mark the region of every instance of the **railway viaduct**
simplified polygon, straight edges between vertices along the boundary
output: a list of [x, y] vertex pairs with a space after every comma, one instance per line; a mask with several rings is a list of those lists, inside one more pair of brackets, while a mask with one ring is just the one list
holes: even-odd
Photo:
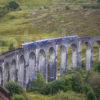
[[[86, 49], [86, 70], [90, 71], [92, 69], [93, 61], [93, 46], [96, 41], [99, 45], [100, 37], [100, 36], [96, 37], [80, 37], [76, 35], [74, 36], [68, 36], [64, 37], [56, 38], [41, 40], [33, 42], [22, 44], [22, 47], [11, 51], [6, 52], [0, 55], [0, 85], [2, 85], [6, 84], [9, 80], [13, 81], [17, 81], [21, 86], [26, 87], [27, 84], [31, 81], [35, 79], [36, 79], [37, 72], [41, 72], [43, 75], [46, 81], [46, 82], [56, 80], [57, 78], [58, 68], [57, 70], [58, 62], [58, 50], [59, 48], [61, 53], [60, 56], [60, 75], [66, 74], [69, 69], [70, 69], [68, 65], [68, 48], [71, 47], [72, 54], [71, 58], [72, 58], [71, 62], [72, 66], [73, 69], [80, 68], [82, 68], [82, 48], [83, 44], [85, 44], [87, 48]], [[100, 48], [98, 48], [98, 61], [100, 61]]]

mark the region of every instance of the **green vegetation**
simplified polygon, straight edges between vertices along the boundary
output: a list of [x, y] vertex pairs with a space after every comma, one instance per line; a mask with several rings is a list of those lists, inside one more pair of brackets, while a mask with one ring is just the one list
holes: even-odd
[[[21, 44], [25, 42], [34, 41], [41, 39], [59, 37], [69, 35], [75, 35], [75, 33], [80, 36], [92, 36], [99, 35], [100, 33], [100, 12], [97, 10], [100, 9], [100, 0], [95, 1], [91, 0], [0, 0], [0, 52], [4, 52], [8, 50], [11, 50], [15, 48], [20, 47]], [[92, 72], [88, 72], [84, 70], [70, 71], [64, 76], [58, 80], [52, 82], [46, 83], [42, 75], [41, 74], [37, 74], [37, 79], [31, 82], [27, 85], [27, 93], [25, 93], [22, 87], [21, 87], [17, 84], [13, 82], [8, 82], [5, 87], [8, 89], [12, 96], [12, 100], [26, 100], [24, 99], [33, 100], [85, 100], [100, 100], [100, 62], [96, 62], [95, 64], [94, 62], [94, 67]], [[84, 58], [85, 52], [86, 47], [83, 47], [82, 56], [83, 54], [83, 68], [85, 68], [85, 62]], [[98, 48], [97, 43], [94, 48], [95, 53], [94, 57], [96, 61], [96, 56], [98, 55], [96, 49]], [[69, 57], [71, 57], [71, 47], [69, 50]], [[59, 63], [60, 65], [60, 59], [58, 56]], [[69, 62], [71, 62], [71, 59], [69, 59]]]
[[21, 87], [17, 84], [13, 82], [8, 82], [6, 86], [7, 90], [12, 94], [12, 100], [57, 100], [55, 99], [60, 100], [99, 100], [100, 98], [100, 73], [93, 71], [89, 72], [85, 70], [81, 69], [77, 70], [72, 70], [68, 71], [66, 75], [65, 75], [59, 79], [48, 83], [45, 83], [44, 79], [42, 74], [40, 73], [37, 74], [37, 78], [36, 80], [31, 82], [31, 85], [28, 85], [27, 88], [27, 92], [25, 93]]
[[100, 98], [100, 73], [92, 73], [92, 74], [88, 81], [89, 81], [89, 83], [93, 89], [95, 94], [97, 98], [97, 100], [99, 100]]
[[12, 96], [16, 94], [23, 94], [24, 92], [23, 88], [18, 84], [14, 82], [11, 81], [9, 82], [5, 85], [5, 88], [9, 91]]
[[37, 91], [41, 91], [41, 88], [45, 85], [45, 81], [42, 74], [40, 73], [37, 74], [37, 79], [33, 81], [29, 82], [29, 84], [27, 85], [27, 89], [28, 93], [30, 90], [32, 92]]
[[94, 65], [94, 70], [98, 72], [100, 72], [100, 62], [95, 62]]
[[[15, 48], [16, 47], [20, 47], [21, 44], [25, 42], [39, 40], [39, 39], [50, 38], [58, 37], [68, 35], [73, 35], [73, 33], [77, 33], [77, 34], [82, 36], [87, 34], [90, 36], [99, 35], [100, 24], [99, 21], [100, 16], [99, 12], [95, 10], [95, 12], [93, 9], [97, 9], [99, 7], [99, 4], [98, 3], [96, 4], [92, 3], [91, 0], [29, 0], [0, 0], [0, 15], [3, 17], [0, 17], [0, 33], [1, 43], [7, 43], [4, 45], [2, 44], [0, 50], [0, 52], [4, 52], [8, 50], [9, 50], [10, 47], [9, 47], [13, 42]], [[90, 5], [97, 6], [98, 6], [97, 8], [90, 9], [88, 6], [92, 6]], [[88, 5], [87, 3], [88, 3], [90, 4]], [[87, 4], [83, 4], [84, 3], [85, 3]], [[85, 6], [85, 10], [84, 8]]]
[[25, 100], [25, 97], [21, 95], [17, 95], [19, 94], [15, 95], [12, 97], [12, 100]]
[[86, 100], [85, 97], [86, 96], [80, 93], [76, 93], [71, 91], [66, 92], [68, 93], [64, 92], [60, 92], [53, 96], [46, 96], [39, 94], [31, 93], [27, 93], [28, 99], [29, 100]]

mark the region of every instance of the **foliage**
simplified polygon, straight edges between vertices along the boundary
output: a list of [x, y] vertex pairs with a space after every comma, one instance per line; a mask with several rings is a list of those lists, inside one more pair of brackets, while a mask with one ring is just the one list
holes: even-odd
[[76, 92], [83, 92], [84, 81], [81, 74], [78, 72], [74, 72], [72, 73], [67, 75], [63, 77], [59, 80], [54, 81], [47, 84], [43, 87], [42, 93], [47, 95], [50, 94], [54, 95], [55, 94], [59, 92], [60, 91], [64, 91], [65, 92], [69, 90], [72, 90]]
[[82, 92], [83, 90], [83, 82], [84, 84], [81, 74], [79, 72], [75, 72], [72, 77], [72, 87], [74, 91], [78, 92]]
[[72, 91], [62, 92], [62, 91], [52, 96], [51, 95], [49, 96], [39, 94], [33, 93], [28, 93], [27, 92], [28, 100], [86, 100], [85, 97], [85, 95], [83, 94], [76, 93]]
[[25, 91], [23, 89], [19, 84], [12, 81], [9, 81], [5, 86], [5, 88], [9, 91], [11, 95], [20, 94], [21, 94]]
[[0, 17], [1, 17], [8, 13], [8, 9], [5, 7], [0, 7]]
[[[11, 37], [19, 39], [18, 42], [19, 45], [23, 43], [24, 35], [23, 35], [27, 30], [28, 36], [28, 40], [30, 41], [34, 41], [39, 39], [59, 37], [63, 35], [60, 33], [67, 33], [64, 35], [72, 35], [68, 33], [73, 33], [73, 32], [83, 36], [83, 35], [87, 34], [92, 36], [97, 35], [99, 35], [99, 29], [100, 29], [98, 24], [99, 20], [99, 15], [98, 11], [94, 12], [94, 11], [90, 13], [90, 10], [85, 12], [86, 11], [81, 10], [77, 10], [77, 14], [75, 9], [75, 11], [71, 10], [65, 10], [65, 6], [71, 7], [70, 6], [65, 4], [63, 12], [61, 9], [61, 11], [57, 12], [56, 9], [58, 9], [54, 6], [53, 8], [48, 6], [47, 4], [52, 3], [59, 1], [59, 0], [21, 0], [12, 0], [14, 1], [20, 5], [20, 7], [22, 10], [8, 12], [8, 11], [7, 7], [4, 6], [9, 5], [9, 2], [13, 1], [11, 0], [0, 0], [0, 15], [4, 17], [2, 17], [0, 19], [0, 34], [1, 38], [4, 37], [6, 42], [10, 37]], [[72, 2], [77, 2], [75, 1], [88, 2], [86, 1], [88, 0], [67, 0], [66, 3], [67, 1]], [[0, 51], [6, 51], [10, 48], [7, 46]], [[46, 5], [50, 10], [45, 11], [45, 8], [42, 7]], [[33, 9], [34, 7], [41, 8], [43, 8], [43, 9], [40, 10], [40, 9], [35, 10]], [[56, 5], [60, 7], [60, 3], [59, 3]], [[50, 24], [49, 22], [49, 18], [52, 17], [52, 19], [50, 19]], [[64, 5], [63, 1], [66, 1], [64, 0], [62, 1], [60, 0]], [[86, 18], [85, 20], [83, 16], [87, 17]], [[33, 25], [33, 22], [37, 23]], [[76, 8], [76, 5], [72, 5], [75, 6]], [[55, 21], [51, 20], [54, 19]], [[48, 12], [51, 11], [51, 13]], [[58, 19], [61, 18], [61, 20]], [[91, 25], [89, 24], [90, 22], [91, 24]], [[89, 3], [90, 0], [88, 1]], [[77, 25], [78, 22], [78, 27]], [[56, 1], [54, 2], [52, 1]], [[62, 7], [60, 8], [62, 9]], [[41, 20], [41, 24], [40, 22]], [[73, 24], [74, 22], [74, 26]], [[96, 27], [94, 26], [96, 25]], [[42, 12], [44, 13], [41, 13]], [[84, 13], [81, 13], [82, 12]], [[95, 25], [94, 24], [95, 22]], [[48, 26], [50, 27], [47, 27]]]
[[100, 73], [95, 72], [97, 73], [92, 73], [91, 77], [89, 79], [89, 83], [93, 89], [97, 99], [98, 100], [100, 99]]
[[24, 96], [22, 95], [15, 94], [17, 95], [13, 95], [12, 100], [25, 100]]
[[97, 72], [100, 72], [100, 62], [95, 62], [93, 68], [94, 66], [94, 70]]
[[87, 96], [87, 100], [96, 100], [96, 99], [95, 95], [93, 91], [88, 91]]
[[86, 84], [84, 87], [84, 93], [86, 94], [87, 100], [96, 100], [96, 98], [93, 90], [89, 84]]
[[98, 3], [96, 4], [87, 4], [83, 5], [83, 9], [100, 9], [100, 4]]
[[[88, 72], [80, 71], [81, 70], [77, 71], [70, 72], [66, 75], [61, 78], [61, 79], [50, 82], [46, 84], [45, 83], [43, 79], [44, 78], [39, 77], [41, 76], [40, 74], [38, 78], [36, 78], [38, 79], [33, 81], [28, 85], [27, 90], [28, 91], [36, 91], [42, 93], [40, 94], [49, 95], [49, 94], [53, 95], [61, 91], [67, 92], [65, 91], [72, 90], [76, 92], [83, 93], [84, 93], [84, 86], [87, 82], [88, 78], [90, 74]], [[83, 73], [87, 75], [85, 77], [83, 74]]]
[[7, 3], [9, 4], [5, 6], [7, 7], [10, 11], [13, 11], [20, 8], [20, 5], [15, 1], [11, 1]]
[[100, 3], [100, 0], [97, 0], [98, 3]]
[[11, 50], [15, 49], [14, 44], [12, 42], [9, 46], [9, 50]]
[[64, 91], [71, 90], [71, 86], [70, 81], [66, 79], [66, 81], [64, 80], [57, 80], [49, 83], [45, 85], [42, 89], [41, 93], [46, 95], [50, 94], [53, 95], [61, 91]]
[[45, 81], [43, 75], [40, 73], [37, 74], [37, 79], [29, 82], [27, 86], [27, 91], [40, 91], [43, 86], [45, 85]]
[[61, 92], [56, 94], [56, 95], [53, 96], [53, 100], [85, 100], [85, 96], [83, 94], [79, 94], [72, 91], [62, 92], [61, 90]]
[[7, 14], [8, 12], [13, 11], [14, 11], [20, 8], [20, 5], [15, 1], [9, 1], [11, 2], [7, 2], [9, 3], [7, 4], [2, 7], [0, 7], [0, 17], [1, 17]]

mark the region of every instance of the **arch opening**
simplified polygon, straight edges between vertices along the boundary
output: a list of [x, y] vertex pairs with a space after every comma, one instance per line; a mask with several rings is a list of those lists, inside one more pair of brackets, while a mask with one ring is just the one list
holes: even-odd
[[[57, 70], [58, 74], [57, 72], [58, 77], [61, 76], [66, 73], [67, 69], [67, 58], [68, 54], [67, 53], [67, 49], [64, 45], [60, 45], [58, 49], [58, 53], [56, 54], [58, 54], [57, 58], [58, 58], [57, 62], [58, 61], [57, 65], [57, 69], [58, 71]], [[59, 76], [59, 74], [60, 74], [60, 75]]]
[[92, 54], [92, 49], [89, 43], [90, 42], [86, 42], [82, 44], [82, 67], [88, 70], [92, 69], [91, 68], [91, 67], [92, 61], [91, 63], [92, 59], [92, 55], [91, 52]]
[[56, 52], [54, 48], [52, 46], [49, 50], [49, 60], [48, 73], [48, 81], [51, 81], [56, 80], [57, 67], [56, 64]]
[[29, 61], [28, 74], [28, 81], [31, 81], [35, 79], [36, 77], [36, 56], [34, 52], [31, 52], [29, 55]]
[[26, 76], [26, 72], [25, 63], [25, 59], [23, 55], [21, 55], [19, 59], [19, 64], [18, 75], [18, 79], [19, 83], [23, 86], [25, 85], [25, 82], [26, 78], [25, 80]]
[[94, 62], [99, 62], [100, 60], [100, 41], [96, 41], [93, 45], [93, 53], [94, 53], [93, 57], [94, 59], [93, 58]]
[[68, 47], [68, 70], [70, 70], [79, 66], [76, 65], [78, 65], [77, 58], [77, 45], [75, 44], [69, 44]]
[[42, 48], [39, 52], [38, 59], [39, 57], [39, 64], [38, 68], [39, 72], [41, 72], [46, 80], [46, 73], [47, 75], [46, 68], [46, 55], [44, 50]]
[[16, 63], [15, 59], [13, 60], [12, 60], [11, 64], [10, 73], [10, 77], [12, 81], [17, 81], [17, 77], [16, 68]]

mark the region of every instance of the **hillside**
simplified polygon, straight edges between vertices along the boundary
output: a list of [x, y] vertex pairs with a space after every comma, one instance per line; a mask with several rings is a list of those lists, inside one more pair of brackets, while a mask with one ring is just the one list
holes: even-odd
[[[0, 41], [1, 49], [0, 51], [3, 52], [8, 50], [10, 45], [10, 44], [14, 44], [14, 47], [19, 47], [20, 44], [24, 42], [30, 41], [34, 41], [38, 39], [49, 38], [62, 36], [69, 35], [77, 34], [82, 36], [85, 35], [93, 36], [98, 35], [100, 34], [100, 12], [97, 4], [96, 6], [95, 2], [91, 2], [91, 0], [29, 0], [31, 1], [25, 0], [13, 0], [16, 1], [20, 6], [20, 10], [12, 11], [10, 11], [2, 17], [0, 17], [0, 36], [1, 40]], [[0, 0], [0, 7], [3, 7], [8, 4], [10, 0]], [[92, 8], [93, 7], [88, 8], [88, 3], [92, 5], [94, 5], [98, 8]], [[85, 4], [88, 9], [83, 9], [83, 8]]]

